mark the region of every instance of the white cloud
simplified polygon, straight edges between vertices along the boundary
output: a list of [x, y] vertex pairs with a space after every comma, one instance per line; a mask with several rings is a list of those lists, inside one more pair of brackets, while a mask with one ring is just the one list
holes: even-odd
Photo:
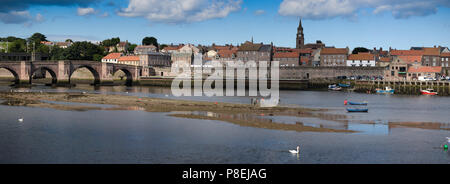
[[77, 14], [80, 16], [90, 15], [91, 14], [95, 14], [95, 9], [90, 7], [84, 8], [80, 8], [80, 6], [77, 10]]
[[129, 17], [144, 17], [151, 21], [158, 22], [172, 23], [181, 22], [196, 22], [218, 18], [223, 18], [227, 16], [232, 12], [239, 10], [242, 0], [130, 0], [128, 7], [118, 12], [118, 15]]
[[39, 13], [37, 14], [35, 18], [28, 12], [30, 11], [12, 11], [8, 12], [0, 12], [0, 22], [2, 22], [6, 24], [23, 24], [28, 27], [32, 25], [33, 23], [37, 22], [39, 23], [44, 21], [44, 17]]
[[437, 7], [450, 7], [450, 0], [429, 0], [425, 1], [421, 0], [283, 0], [278, 11], [280, 15], [287, 16], [297, 16], [308, 19], [324, 19], [338, 17], [353, 17], [357, 15], [359, 11], [366, 8], [373, 9], [372, 13], [376, 14], [384, 12], [389, 12], [396, 18], [408, 18], [414, 16], [424, 16], [437, 13]]
[[265, 14], [265, 11], [263, 10], [257, 10], [253, 13], [256, 15], [260, 15]]

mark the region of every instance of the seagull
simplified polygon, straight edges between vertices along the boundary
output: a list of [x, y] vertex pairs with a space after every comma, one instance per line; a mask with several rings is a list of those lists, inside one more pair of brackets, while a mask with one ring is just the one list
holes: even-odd
[[299, 146], [297, 146], [297, 150], [289, 150], [290, 153], [294, 154], [298, 154], [299, 152]]
[[83, 90], [82, 94], [86, 94], [85, 90], [84, 92]]
[[19, 118], [18, 120], [19, 122], [23, 122], [23, 118]]

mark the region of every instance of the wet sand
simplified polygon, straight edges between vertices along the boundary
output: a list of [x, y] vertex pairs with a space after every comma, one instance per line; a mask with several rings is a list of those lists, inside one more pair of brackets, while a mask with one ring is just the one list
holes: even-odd
[[[4, 99], [3, 105], [22, 106], [46, 108], [51, 108], [61, 110], [87, 111], [88, 110], [141, 110], [149, 112], [174, 112], [170, 116], [182, 118], [198, 119], [205, 120], [205, 119], [223, 121], [243, 126], [279, 130], [322, 132], [355, 132], [350, 130], [337, 130], [328, 128], [305, 126], [300, 122], [293, 124], [285, 124], [262, 118], [259, 116], [281, 116], [308, 117], [345, 122], [346, 115], [332, 115], [323, 113], [327, 109], [314, 109], [298, 107], [260, 107], [247, 104], [220, 103], [180, 100], [165, 99], [117, 95], [92, 94], [72, 93], [42, 93], [20, 92], [0, 92], [0, 99]], [[208, 112], [221, 114], [221, 116], [211, 117], [199, 115], [194, 115], [176, 112]], [[111, 105], [115, 105], [112, 107], [100, 107], [75, 104], [69, 104], [71, 103], [100, 104]], [[67, 104], [56, 104], [51, 102], [67, 102]], [[239, 118], [239, 115], [244, 115], [252, 118]]]
[[[45, 92], [41, 93], [33, 92], [0, 92], [0, 99], [4, 100], [1, 105], [34, 107], [39, 108], [48, 108], [71, 111], [106, 110], [138, 110], [150, 112], [171, 112], [169, 116], [181, 118], [222, 121], [246, 127], [250, 127], [301, 132], [305, 131], [310, 132], [329, 132], [352, 133], [357, 131], [342, 129], [335, 129], [328, 127], [318, 126], [320, 127], [305, 126], [301, 121], [291, 124], [277, 122], [261, 117], [266, 116], [287, 116], [303, 118], [316, 118], [319, 120], [331, 121], [346, 125], [350, 123], [374, 124], [374, 121], [363, 121], [359, 122], [351, 121], [351, 117], [346, 115], [330, 114], [327, 109], [316, 109], [297, 107], [260, 107], [247, 104], [221, 103], [167, 99], [141, 97], [122, 95], [89, 94], [77, 93], [57, 93]], [[443, 126], [439, 123], [407, 122], [389, 122], [391, 128], [399, 127], [406, 128], [415, 128], [437, 130], [450, 130], [448, 126]], [[199, 114], [193, 114], [188, 112], [205, 112], [218, 114], [215, 116], [210, 116]], [[91, 106], [85, 104], [97, 104], [112, 105], [112, 107]], [[64, 103], [51, 103], [53, 102], [66, 102]]]

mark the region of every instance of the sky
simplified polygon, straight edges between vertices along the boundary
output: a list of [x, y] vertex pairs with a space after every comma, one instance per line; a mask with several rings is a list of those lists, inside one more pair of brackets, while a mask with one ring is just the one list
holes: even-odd
[[127, 40], [132, 43], [140, 44], [143, 37], [152, 36], [157, 38], [159, 43], [171, 44], [186, 43], [209, 45], [213, 43], [218, 44], [240, 44], [253, 38], [255, 42], [262, 42], [284, 47], [295, 47], [295, 41], [298, 23], [301, 17], [304, 29], [305, 43], [312, 43], [319, 39], [328, 46], [343, 47], [389, 48], [408, 49], [413, 46], [450, 46], [450, 0], [289, 0], [105, 0], [0, 0], [0, 37], [13, 36], [26, 38], [37, 32], [44, 34], [51, 41], [63, 41], [69, 38], [75, 41], [100, 41], [114, 37], [120, 37], [122, 41]]

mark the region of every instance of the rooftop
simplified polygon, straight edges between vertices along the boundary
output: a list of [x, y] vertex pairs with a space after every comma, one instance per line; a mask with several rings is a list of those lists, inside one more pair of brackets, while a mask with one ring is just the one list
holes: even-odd
[[375, 58], [373, 57], [376, 57], [372, 54], [368, 53], [360, 53], [356, 54], [353, 54], [349, 55], [348, 60], [374, 60]]
[[103, 59], [119, 59], [121, 57], [122, 53], [109, 53], [108, 55], [102, 58]]
[[118, 61], [140, 61], [139, 57], [137, 56], [124, 56], [120, 57]]
[[414, 67], [409, 67], [408, 72], [411, 73], [440, 73], [442, 71], [442, 67], [438, 66], [412, 66]]
[[348, 54], [348, 50], [345, 48], [323, 48], [320, 53], [321, 55], [325, 55], [330, 54], [328, 55], [335, 54], [343, 54], [347, 55]]

